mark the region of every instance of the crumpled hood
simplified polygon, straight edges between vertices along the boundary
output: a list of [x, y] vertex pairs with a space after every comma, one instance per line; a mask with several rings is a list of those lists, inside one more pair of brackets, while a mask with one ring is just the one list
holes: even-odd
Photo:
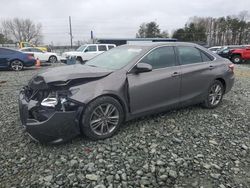
[[39, 84], [41, 87], [40, 89], [45, 88], [45, 85], [55, 82], [65, 82], [76, 79], [89, 78], [97, 78], [106, 76], [112, 72], [111, 70], [103, 69], [104, 68], [93, 67], [85, 65], [81, 65], [77, 64], [78, 65], [68, 65], [60, 67], [50, 68], [43, 72], [38, 74], [30, 80], [29, 85], [30, 87], [34, 88], [39, 89]]

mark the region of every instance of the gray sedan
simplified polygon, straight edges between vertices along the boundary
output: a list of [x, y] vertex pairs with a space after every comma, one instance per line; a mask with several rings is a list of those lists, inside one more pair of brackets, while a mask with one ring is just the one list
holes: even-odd
[[39, 74], [31, 79], [29, 83], [21, 90], [19, 98], [19, 105], [21, 121], [26, 130], [33, 139], [41, 142], [58, 143], [66, 141], [81, 133], [94, 140], [107, 138], [115, 134], [123, 122], [134, 118], [185, 106], [199, 103], [206, 108], [216, 108], [221, 102], [224, 94], [228, 92], [232, 88], [234, 81], [234, 66], [229, 60], [224, 59], [200, 46], [195, 44], [176, 42], [168, 43], [154, 43], [139, 45], [126, 45], [115, 48], [100, 55], [89, 61], [84, 65], [73, 65], [60, 67], [49, 69], [45, 72]]

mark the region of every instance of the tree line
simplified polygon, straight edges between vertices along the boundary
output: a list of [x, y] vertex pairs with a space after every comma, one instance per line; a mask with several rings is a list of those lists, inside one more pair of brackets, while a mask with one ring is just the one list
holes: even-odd
[[[173, 33], [171, 37], [180, 40], [178, 41], [200, 42], [205, 43], [209, 46], [222, 45], [233, 45], [246, 44], [250, 43], [250, 26], [249, 15], [247, 11], [243, 11], [236, 15], [228, 16], [216, 18], [210, 17], [193, 17], [188, 20], [184, 27], [176, 29]], [[170, 35], [163, 35], [160, 29], [158, 24], [155, 22], [145, 23], [141, 24], [136, 37], [143, 38], [151, 38], [156, 37], [160, 38], [165, 37]], [[168, 33], [166, 30], [164, 33]]]
[[42, 34], [42, 25], [39, 23], [35, 24], [32, 20], [28, 19], [14, 18], [13, 19], [9, 19], [3, 20], [0, 24], [0, 44], [12, 43], [17, 42], [23, 41], [27, 42], [31, 42], [35, 44], [37, 44], [41, 43], [43, 37]]

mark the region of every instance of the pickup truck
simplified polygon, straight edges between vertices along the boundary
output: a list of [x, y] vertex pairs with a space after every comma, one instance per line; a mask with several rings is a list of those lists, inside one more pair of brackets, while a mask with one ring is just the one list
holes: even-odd
[[230, 51], [230, 58], [232, 62], [236, 64], [239, 63], [246, 62], [244, 61], [250, 60], [250, 46], [248, 46], [244, 48], [234, 49]]

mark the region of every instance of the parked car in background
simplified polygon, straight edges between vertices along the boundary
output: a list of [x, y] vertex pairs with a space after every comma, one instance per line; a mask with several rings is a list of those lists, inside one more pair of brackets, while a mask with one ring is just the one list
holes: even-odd
[[62, 54], [62, 57], [65, 58], [61, 61], [66, 61], [65, 57], [66, 58], [69, 58], [73, 56], [77, 58], [76, 59], [79, 63], [83, 63], [102, 53], [115, 47], [117, 46], [113, 44], [87, 44], [79, 47], [76, 51], [66, 52]]
[[19, 50], [25, 53], [30, 53], [28, 54], [32, 53], [36, 59], [38, 59], [42, 62], [46, 62], [55, 63], [59, 60], [58, 55], [56, 53], [43, 51], [42, 50], [35, 47], [26, 47], [28, 48], [23, 48]]
[[222, 48], [224, 47], [222, 46], [214, 46], [207, 49], [215, 53], [217, 53], [217, 51], [218, 51]]
[[51, 52], [51, 49], [49, 47], [43, 46], [36, 46], [28, 42], [22, 42], [22, 41], [18, 43], [18, 45], [20, 49], [28, 47], [33, 47], [39, 49], [43, 51]]
[[34, 66], [36, 62], [35, 58], [34, 58], [33, 54], [28, 53], [28, 54], [15, 50], [6, 48], [0, 48], [0, 68], [10, 69], [15, 71], [19, 71], [26, 67]]
[[244, 46], [238, 45], [231, 45], [229, 46], [223, 46], [223, 48], [221, 48], [221, 49], [217, 51], [217, 54], [224, 58], [230, 59], [231, 57], [230, 51], [234, 49], [244, 48]]
[[167, 43], [155, 43], [135, 45], [126, 45], [117, 47], [98, 56], [88, 61], [83, 65], [66, 66], [49, 69], [45, 72], [41, 73], [34, 77], [29, 82], [20, 92], [19, 101], [20, 117], [22, 124], [33, 139], [41, 142], [58, 143], [63, 142], [81, 133], [94, 140], [108, 138], [115, 134], [123, 122], [134, 118], [185, 106], [200, 103], [207, 108], [216, 108], [221, 102], [224, 94], [230, 91], [234, 83], [234, 64], [227, 60], [198, 45], [190, 43], [172, 42]]
[[238, 64], [236, 63], [240, 63], [250, 60], [250, 46], [248, 46], [244, 48], [239, 48], [231, 50], [230, 53], [230, 58], [232, 62]]

